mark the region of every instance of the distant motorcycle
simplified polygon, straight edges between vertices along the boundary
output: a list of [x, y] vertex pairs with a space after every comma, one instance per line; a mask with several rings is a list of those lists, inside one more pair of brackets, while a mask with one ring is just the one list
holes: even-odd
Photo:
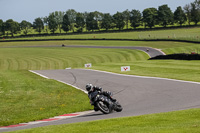
[[112, 99], [112, 93], [108, 96], [104, 95], [98, 91], [93, 92], [90, 96], [89, 94], [89, 97], [91, 105], [94, 105], [94, 109], [95, 111], [99, 111], [99, 109], [102, 113], [107, 114], [108, 114], [114, 111], [119, 112], [120, 112], [124, 109], [122, 107], [116, 99]]

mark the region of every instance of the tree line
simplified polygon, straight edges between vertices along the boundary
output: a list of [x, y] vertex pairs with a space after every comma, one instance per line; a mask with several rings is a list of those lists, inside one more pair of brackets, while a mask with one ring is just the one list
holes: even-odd
[[158, 7], [158, 9], [154, 8], [145, 8], [142, 12], [134, 9], [130, 11], [126, 10], [122, 12], [118, 12], [113, 15], [109, 13], [102, 13], [97, 11], [93, 12], [87, 12], [82, 13], [80, 12], [76, 12], [74, 9], [70, 9], [65, 12], [57, 11], [50, 13], [49, 16], [39, 17], [34, 20], [33, 24], [25, 20], [20, 23], [10, 19], [4, 22], [0, 18], [0, 34], [5, 35], [8, 30], [12, 36], [19, 31], [23, 31], [23, 34], [27, 35], [29, 31], [33, 28], [40, 33], [45, 30], [47, 34], [49, 29], [52, 34], [59, 30], [60, 34], [63, 29], [66, 33], [70, 31], [75, 32], [83, 32], [84, 27], [88, 31], [100, 30], [103, 29], [107, 31], [116, 28], [120, 30], [125, 29], [123, 28], [129, 29], [130, 27], [135, 29], [142, 25], [146, 27], [152, 28], [156, 25], [166, 27], [169, 25], [178, 24], [181, 26], [185, 23], [191, 24], [192, 21], [196, 26], [200, 20], [200, 0], [196, 0], [193, 2], [184, 6], [185, 7], [178, 6], [173, 13], [170, 8], [166, 4]]

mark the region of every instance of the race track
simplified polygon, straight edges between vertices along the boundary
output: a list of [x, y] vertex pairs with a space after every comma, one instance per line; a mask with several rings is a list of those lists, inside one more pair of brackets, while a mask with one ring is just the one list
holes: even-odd
[[24, 126], [2, 130], [0, 131], [8, 131], [24, 129], [29, 128], [38, 127], [50, 125], [55, 125], [78, 122], [112, 118], [120, 117], [133, 116], [148, 114], [171, 111], [188, 109], [191, 108], [200, 108], [200, 83], [183, 81], [166, 79], [158, 78], [145, 77], [116, 74], [86, 69], [65, 69], [63, 70], [35, 70], [34, 72], [38, 73], [51, 79], [53, 79], [73, 85], [79, 88], [84, 90], [87, 83], [91, 83], [103, 87], [104, 90], [112, 91], [115, 95], [114, 96], [122, 105], [124, 109], [119, 113], [115, 113], [104, 115], [100, 112], [95, 112], [85, 115], [68, 119], [64, 119], [56, 121]]

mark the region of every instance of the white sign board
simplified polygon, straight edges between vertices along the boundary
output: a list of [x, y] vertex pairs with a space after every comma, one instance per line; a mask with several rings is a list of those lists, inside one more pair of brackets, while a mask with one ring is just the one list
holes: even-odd
[[84, 65], [86, 66], [84, 67], [89, 68], [93, 66], [91, 65], [93, 64], [89, 63]]
[[121, 69], [121, 71], [130, 71], [130, 66], [122, 66]]

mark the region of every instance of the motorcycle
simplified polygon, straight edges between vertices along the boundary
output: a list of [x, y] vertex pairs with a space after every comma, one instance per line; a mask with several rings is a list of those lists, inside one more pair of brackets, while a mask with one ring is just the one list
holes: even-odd
[[107, 114], [108, 114], [114, 111], [119, 112], [120, 112], [124, 109], [122, 107], [117, 100], [113, 99], [112, 98], [112, 93], [108, 96], [106, 96], [102, 94], [97, 91], [94, 92], [90, 95], [89, 96], [91, 105], [94, 105], [94, 109], [95, 111], [99, 111], [99, 109], [102, 113]]

